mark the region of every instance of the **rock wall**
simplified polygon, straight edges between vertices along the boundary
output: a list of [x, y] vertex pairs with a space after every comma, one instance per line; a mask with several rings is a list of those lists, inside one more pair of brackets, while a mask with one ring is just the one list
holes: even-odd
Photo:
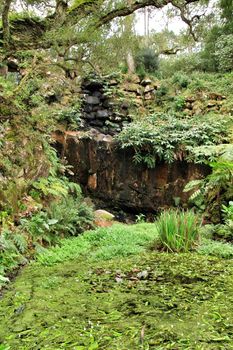
[[188, 194], [183, 192], [184, 185], [191, 180], [199, 178], [208, 174], [209, 170], [207, 167], [182, 161], [177, 161], [169, 165], [163, 162], [158, 162], [155, 169], [148, 169], [144, 166], [136, 165], [132, 162], [133, 151], [119, 149], [111, 136], [93, 130], [90, 138], [80, 138], [80, 132], [75, 132], [57, 133], [55, 136], [59, 151], [66, 157], [69, 164], [73, 166], [73, 181], [79, 182], [83, 187], [85, 192], [103, 201], [107, 207], [120, 207], [126, 210], [137, 212], [153, 212], [158, 210], [158, 209], [174, 205], [176, 200], [186, 204], [188, 198]]
[[155, 98], [155, 93], [159, 86], [157, 82], [153, 82], [149, 79], [141, 80], [135, 75], [126, 76], [122, 82], [119, 78], [103, 78], [97, 75], [91, 75], [84, 79], [81, 85], [81, 98], [82, 102], [81, 111], [81, 116], [83, 128], [87, 130], [91, 128], [95, 128], [102, 133], [113, 135], [121, 131], [123, 126], [130, 122], [132, 118], [131, 113], [135, 115], [140, 111], [142, 115], [147, 104], [152, 102]]
[[109, 80], [102, 79], [97, 76], [89, 77], [83, 80], [81, 87], [82, 104], [81, 111], [82, 116], [84, 129], [95, 128], [103, 133], [113, 135], [118, 132], [120, 132], [124, 124], [130, 121], [128, 106], [123, 104], [119, 104], [116, 98], [113, 99], [114, 89], [118, 84], [118, 81], [109, 79]]

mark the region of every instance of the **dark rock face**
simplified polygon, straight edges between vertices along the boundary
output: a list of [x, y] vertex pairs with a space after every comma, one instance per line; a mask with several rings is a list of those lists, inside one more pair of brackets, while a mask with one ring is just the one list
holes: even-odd
[[[133, 154], [133, 150], [120, 150], [110, 135], [104, 135], [93, 130], [91, 139], [80, 139], [72, 133], [56, 137], [63, 149], [69, 164], [73, 166], [74, 177], [73, 180], [79, 182], [83, 186], [84, 190], [92, 196], [102, 200], [106, 203], [106, 207], [118, 206], [124, 209], [136, 212], [141, 212], [146, 211], [151, 212], [156, 211], [160, 208], [174, 205], [176, 198], [180, 198], [181, 203], [187, 202], [189, 195], [183, 192], [183, 188], [189, 180], [200, 178], [207, 175], [210, 171], [207, 167], [182, 161], [177, 161], [170, 165], [159, 161], [155, 169], [147, 169], [146, 167], [134, 164], [132, 160]], [[62, 145], [66, 138], [66, 144]]]

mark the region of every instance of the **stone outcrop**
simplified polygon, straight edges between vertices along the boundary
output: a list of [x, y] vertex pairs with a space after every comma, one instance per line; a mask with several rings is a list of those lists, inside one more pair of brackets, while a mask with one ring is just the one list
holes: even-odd
[[122, 127], [131, 121], [132, 117], [131, 113], [138, 113], [138, 107], [140, 111], [143, 115], [143, 108], [151, 101], [155, 101], [155, 93], [159, 86], [157, 82], [153, 82], [148, 78], [141, 81], [136, 75], [125, 76], [123, 81], [119, 77], [112, 79], [108, 77], [102, 78], [96, 75], [92, 75], [83, 80], [81, 87], [81, 98], [82, 102], [81, 109], [82, 121], [83, 129], [94, 128], [101, 132], [101, 133], [113, 135], [122, 130]]
[[84, 129], [93, 128], [97, 129], [103, 133], [112, 135], [122, 130], [123, 125], [127, 123], [130, 119], [129, 115], [128, 106], [123, 104], [118, 103], [116, 98], [113, 103], [114, 88], [118, 83], [118, 81], [109, 79], [109, 80], [104, 79], [97, 76], [93, 76], [90, 80], [90, 78], [84, 79], [81, 86], [82, 98], [81, 115], [82, 113], [83, 125]]
[[184, 110], [185, 114], [190, 116], [197, 115], [205, 114], [212, 111], [219, 112], [221, 111], [224, 112], [223, 105], [226, 98], [225, 96], [215, 93], [207, 93], [199, 92], [194, 96], [190, 96], [185, 99]]
[[186, 203], [189, 196], [189, 194], [183, 192], [183, 188], [190, 180], [199, 178], [208, 174], [209, 169], [202, 165], [194, 164], [183, 161], [176, 161], [170, 165], [159, 161], [154, 169], [148, 169], [144, 166], [133, 163], [133, 150], [121, 150], [111, 136], [100, 133], [93, 129], [90, 138], [80, 138], [80, 132], [73, 133], [57, 134], [58, 148], [63, 155], [67, 158], [68, 163], [73, 166], [72, 170], [74, 174], [73, 179], [81, 184], [85, 192], [96, 198], [102, 200], [106, 207], [120, 207], [126, 210], [134, 212], [154, 212], [161, 208], [172, 206], [177, 202]]

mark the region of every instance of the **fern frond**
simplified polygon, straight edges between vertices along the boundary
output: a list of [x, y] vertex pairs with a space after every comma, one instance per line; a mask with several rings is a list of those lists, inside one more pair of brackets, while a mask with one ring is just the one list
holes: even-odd
[[189, 191], [193, 190], [203, 184], [203, 180], [193, 180], [189, 182], [188, 182], [185, 187], [183, 191], [185, 192], [189, 192]]

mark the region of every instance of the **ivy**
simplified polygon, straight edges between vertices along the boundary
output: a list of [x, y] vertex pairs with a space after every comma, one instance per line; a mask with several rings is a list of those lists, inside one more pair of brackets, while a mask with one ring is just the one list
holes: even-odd
[[136, 121], [124, 127], [122, 131], [116, 138], [122, 149], [133, 147], [135, 153], [133, 160], [137, 163], [143, 163], [149, 168], [153, 168], [158, 160], [162, 160], [168, 163], [178, 160], [188, 159], [196, 147], [206, 145], [210, 146], [228, 142], [227, 127], [230, 119], [226, 120], [223, 117], [220, 122], [206, 117], [182, 118], [178, 116], [174, 116], [163, 114], [154, 114], [142, 120]]

